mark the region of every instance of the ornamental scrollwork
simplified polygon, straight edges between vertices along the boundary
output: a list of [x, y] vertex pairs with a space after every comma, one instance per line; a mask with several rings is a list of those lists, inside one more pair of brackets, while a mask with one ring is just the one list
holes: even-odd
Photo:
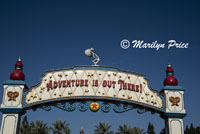
[[74, 103], [70, 102], [68, 103], [56, 103], [54, 106], [65, 111], [69, 111], [70, 112], [75, 110], [76, 109], [76, 105]]
[[81, 112], [84, 112], [88, 110], [88, 103], [86, 102], [80, 102], [79, 106], [78, 107]]
[[108, 103], [102, 103], [101, 110], [106, 113], [110, 112], [111, 108], [111, 105]]
[[47, 105], [45, 105], [41, 107], [42, 109], [46, 111], [50, 111], [51, 110], [51, 106]]
[[135, 108], [131, 105], [119, 104], [114, 104], [113, 109], [116, 113], [121, 113], [126, 112], [133, 109]]
[[13, 101], [11, 100], [16, 101], [16, 99], [19, 95], [19, 92], [14, 91], [16, 92], [9, 91], [7, 94], [8, 98], [9, 97], [8, 101]]
[[140, 107], [137, 111], [137, 113], [142, 114], [148, 111], [145, 109], [140, 109]]
[[180, 101], [180, 97], [175, 97], [171, 96], [170, 98], [169, 96], [169, 101], [172, 103], [171, 106], [179, 106], [179, 104], [178, 104]]

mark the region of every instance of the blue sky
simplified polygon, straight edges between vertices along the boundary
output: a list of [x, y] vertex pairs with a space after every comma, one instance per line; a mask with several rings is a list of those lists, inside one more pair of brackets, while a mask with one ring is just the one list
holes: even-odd
[[[9, 79], [9, 76], [14, 69], [14, 65], [19, 55], [23, 58], [24, 70], [26, 77], [25, 83], [30, 87], [38, 83], [45, 70], [71, 67], [75, 65], [91, 65], [91, 60], [84, 55], [84, 50], [88, 48], [93, 47], [101, 59], [99, 65], [114, 66], [124, 70], [128, 70], [144, 74], [149, 78], [151, 87], [159, 91], [162, 89], [165, 76], [165, 72], [168, 62], [170, 62], [175, 72], [175, 77], [179, 80], [179, 85], [185, 88], [185, 102], [186, 110], [188, 115], [184, 118], [184, 125], [189, 124], [193, 122], [195, 126], [199, 124], [200, 117], [199, 114], [200, 110], [198, 102], [200, 101], [199, 79], [200, 73], [199, 69], [200, 65], [199, 61], [200, 55], [199, 37], [200, 25], [200, 3], [197, 1], [147, 1], [132, 0], [122, 1], [115, 0], [107, 1], [57, 1], [53, 0], [43, 1], [45, 0], [35, 1], [32, 0], [28, 1], [0, 1], [0, 54], [1, 58], [0, 81], [1, 85], [5, 81]], [[38, 109], [35, 113], [31, 110], [27, 111], [27, 116], [30, 121], [43, 120], [49, 124], [59, 119], [68, 121], [73, 134], [79, 133], [80, 127], [84, 127], [86, 134], [92, 133], [95, 125], [99, 122], [107, 122], [112, 125], [112, 130], [116, 131], [118, 126], [125, 123], [134, 126], [138, 126], [146, 130], [148, 122], [153, 122], [157, 133], [164, 127], [164, 120], [161, 119], [158, 114], [153, 115], [146, 113], [140, 115], [134, 110], [121, 114], [117, 114], [113, 112], [108, 113], [104, 113], [100, 111], [96, 113], [89, 111], [83, 113], [77, 110], [71, 113], [54, 108], [52, 111], [48, 112]], [[156, 41], [167, 44], [168, 40], [172, 39], [181, 42], [189, 43], [189, 48], [185, 49], [178, 49], [174, 48], [170, 49], [165, 48], [158, 51], [154, 49], [136, 49], [131, 47], [125, 50], [121, 48], [120, 43], [124, 38], [130, 41], [137, 40], [143, 40], [150, 43]]]

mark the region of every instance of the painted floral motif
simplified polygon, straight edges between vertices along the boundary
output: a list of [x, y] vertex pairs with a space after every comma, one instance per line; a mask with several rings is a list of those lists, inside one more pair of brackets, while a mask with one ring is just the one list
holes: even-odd
[[172, 103], [171, 106], [180, 106], [178, 104], [180, 101], [180, 97], [176, 97], [170, 96], [172, 97], [169, 97], [170, 102]]
[[8, 101], [13, 101], [11, 100], [16, 101], [16, 98], [20, 95], [18, 94], [20, 93], [16, 92], [9, 91], [7, 94], [8, 98], [9, 97]]

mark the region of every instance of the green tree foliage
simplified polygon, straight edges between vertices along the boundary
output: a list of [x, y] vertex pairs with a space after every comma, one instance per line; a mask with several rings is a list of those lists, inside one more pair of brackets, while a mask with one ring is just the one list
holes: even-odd
[[197, 134], [200, 134], [200, 126], [199, 126], [197, 127], [196, 128]]
[[19, 130], [19, 134], [30, 134], [30, 128], [29, 123], [27, 119], [27, 117], [26, 115], [23, 119], [21, 126]]
[[[19, 129], [19, 134], [52, 134], [52, 133], [53, 132], [53, 134], [69, 134], [71, 133], [71, 131], [68, 124], [64, 121], [59, 120], [52, 124], [52, 127], [48, 128], [47, 124], [42, 121], [37, 121], [29, 123], [26, 115], [23, 119], [23, 120]], [[151, 123], [149, 123], [148, 126], [147, 132], [144, 131], [144, 129], [140, 129], [139, 127], [133, 127], [133, 128], [128, 125], [125, 124], [118, 127], [118, 132], [115, 133], [118, 134], [147, 134], [145, 133], [151, 134], [155, 134], [154, 127], [155, 126]], [[107, 123], [102, 123], [100, 122], [99, 124], [95, 126], [94, 134], [114, 134], [114, 132], [112, 131], [110, 131], [111, 125], [110, 125]], [[193, 123], [191, 123], [189, 128], [187, 124], [186, 127], [186, 129], [184, 131], [185, 134], [200, 134], [200, 126], [199, 126], [195, 128], [193, 125]], [[165, 134], [165, 128], [163, 128], [160, 132], [160, 134]], [[49, 131], [53, 131], [51, 132]]]
[[117, 134], [144, 134], [147, 132], [144, 132], [144, 129], [140, 129], [139, 127], [135, 127], [131, 128], [131, 127], [125, 124], [122, 126], [120, 125], [118, 129], [118, 130]]
[[[189, 128], [187, 124], [186, 127], [184, 131], [184, 134], [200, 134], [200, 126], [195, 128], [193, 125], [193, 123], [191, 123]], [[165, 128], [163, 128], [160, 133], [161, 134], [165, 134]]]
[[185, 134], [189, 134], [189, 130], [188, 125], [186, 125]]
[[132, 134], [145, 134], [147, 133], [143, 130], [145, 129], [140, 129], [139, 127], [134, 127], [132, 130]]
[[154, 125], [149, 122], [148, 127], [147, 133], [150, 134], [155, 134], [154, 127]]
[[110, 125], [107, 123], [102, 123], [100, 122], [99, 124], [95, 126], [94, 134], [114, 134], [112, 133], [114, 132], [110, 131], [111, 125]]
[[44, 122], [42, 121], [37, 120], [36, 122], [31, 122], [30, 125], [30, 133], [33, 134], [48, 134], [49, 128], [48, 128], [46, 123], [42, 123]]
[[120, 125], [118, 129], [118, 132], [116, 133], [121, 134], [132, 134], [133, 133], [133, 129], [128, 125], [124, 124], [123, 126]]
[[56, 121], [56, 122], [52, 124], [53, 128], [52, 127], [48, 128], [47, 124], [42, 121], [38, 121], [34, 122], [32, 121], [29, 125], [28, 119], [27, 121], [27, 116], [24, 117], [19, 130], [19, 134], [49, 134], [50, 130], [53, 131], [53, 134], [70, 134], [71, 132], [70, 127], [69, 129], [69, 124], [66, 124], [66, 121], [60, 121], [62, 120]]
[[52, 127], [50, 128], [53, 132], [53, 134], [70, 134], [71, 132], [71, 130], [69, 128], [69, 124], [66, 124], [66, 121], [62, 121], [61, 120], [57, 121], [51, 125], [53, 125], [53, 129]]
[[196, 130], [195, 129], [193, 125], [193, 123], [191, 123], [190, 128], [190, 133], [194, 134]]
[[184, 132], [186, 133], [184, 134], [200, 134], [200, 127], [196, 127], [195, 129], [192, 122], [190, 125], [190, 129], [187, 124], [186, 127], [186, 128]]
[[163, 128], [160, 132], [160, 134], [165, 134], [165, 128]]

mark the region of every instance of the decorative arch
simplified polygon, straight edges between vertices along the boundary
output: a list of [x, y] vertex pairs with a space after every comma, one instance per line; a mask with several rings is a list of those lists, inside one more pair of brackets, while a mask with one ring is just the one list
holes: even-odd
[[74, 103], [80, 102], [79, 110], [82, 111], [82, 106], [87, 107], [87, 101], [100, 101], [104, 102], [102, 109], [103, 112], [108, 112], [111, 106], [109, 103], [113, 104], [113, 110], [119, 113], [127, 111], [133, 109], [138, 109], [138, 113], [142, 113], [147, 111], [151, 111], [159, 113], [164, 113], [164, 97], [160, 95], [157, 91], [152, 89], [149, 85], [149, 80], [145, 78], [142, 74], [121, 70], [117, 68], [113, 67], [97, 66], [76, 66], [71, 68], [47, 71], [41, 78], [40, 83], [32, 87], [24, 92], [23, 105], [24, 109], [27, 109], [39, 107], [45, 110], [50, 110], [51, 105], [59, 108], [66, 111], [74, 111], [77, 104]]
[[90, 66], [77, 66], [70, 68], [46, 71], [41, 77], [40, 82], [36, 85], [29, 88], [24, 82], [25, 76], [22, 71], [23, 64], [20, 57], [15, 66], [15, 70], [11, 75], [10, 80], [3, 83], [3, 95], [0, 110], [3, 114], [1, 129], [1, 134], [13, 134], [18, 133], [19, 123], [20, 118], [27, 110], [32, 109], [42, 108], [43, 110], [50, 111], [52, 107], [56, 107], [65, 111], [71, 112], [78, 108], [82, 113], [89, 109], [95, 112], [99, 110], [106, 113], [112, 110], [117, 113], [122, 113], [131, 110], [136, 109], [139, 114], [147, 112], [156, 113], [160, 114], [165, 121], [166, 127], [166, 133], [173, 134], [178, 134], [177, 133], [183, 134], [183, 122], [182, 118], [186, 116], [186, 113], [184, 105], [184, 89], [178, 85], [178, 81], [173, 75], [173, 70], [170, 64], [168, 65], [166, 73], [167, 73], [163, 89], [159, 92], [151, 88], [149, 81], [143, 74], [122, 70], [114, 67], [100, 66], [96, 65]]

